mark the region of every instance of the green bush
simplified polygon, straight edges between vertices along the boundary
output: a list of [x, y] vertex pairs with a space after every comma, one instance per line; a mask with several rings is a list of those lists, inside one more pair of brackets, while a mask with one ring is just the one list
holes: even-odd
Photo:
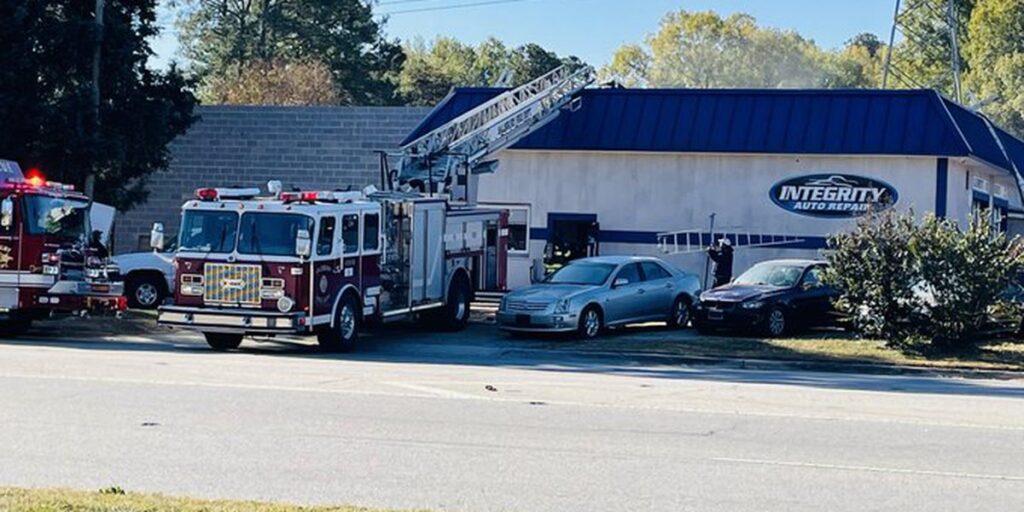
[[850, 318], [855, 328], [865, 336], [882, 338], [895, 345], [919, 336], [928, 337], [937, 348], [950, 349], [967, 347], [986, 328], [995, 310], [1018, 309], [1004, 300], [1005, 292], [1024, 267], [1024, 242], [993, 233], [988, 215], [982, 213], [963, 230], [953, 221], [929, 215], [916, 224], [912, 213], [885, 211], [870, 214], [861, 219], [851, 232], [834, 235], [830, 240], [828, 259], [831, 265], [824, 278], [842, 291], [836, 307]]
[[925, 310], [927, 322], [922, 325], [922, 333], [942, 348], [963, 348], [985, 329], [995, 310], [1011, 307], [1003, 301], [1004, 294], [1024, 266], [1024, 246], [1019, 239], [1009, 240], [1004, 233], [993, 234], [988, 215], [980, 215], [964, 230], [960, 230], [955, 222], [928, 215], [917, 230], [913, 251], [916, 256], [922, 280], [922, 290], [926, 297]]
[[902, 341], [911, 335], [909, 319], [920, 309], [920, 301], [914, 290], [920, 279], [919, 269], [911, 252], [916, 229], [912, 215], [903, 215], [890, 211], [872, 213], [861, 218], [852, 232], [836, 234], [830, 238], [828, 260], [830, 264], [823, 279], [843, 292], [836, 303], [836, 309], [849, 318], [856, 329], [866, 336], [891, 341]]

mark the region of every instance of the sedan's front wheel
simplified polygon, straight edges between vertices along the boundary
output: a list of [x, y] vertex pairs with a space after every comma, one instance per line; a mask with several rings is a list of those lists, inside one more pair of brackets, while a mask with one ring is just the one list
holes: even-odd
[[577, 333], [581, 339], [588, 340], [596, 338], [601, 332], [603, 325], [603, 320], [600, 310], [593, 306], [589, 306], [581, 313]]
[[765, 320], [764, 328], [765, 334], [771, 337], [779, 337], [786, 333], [788, 327], [788, 320], [784, 311], [778, 307], [774, 307], [769, 311]]

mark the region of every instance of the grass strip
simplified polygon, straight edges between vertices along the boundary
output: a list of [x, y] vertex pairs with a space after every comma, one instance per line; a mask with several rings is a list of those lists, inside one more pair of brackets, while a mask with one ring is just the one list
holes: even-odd
[[247, 501], [206, 500], [151, 494], [128, 492], [116, 487], [95, 491], [84, 491], [61, 489], [0, 488], [0, 511], [9, 512], [399, 512], [392, 509], [372, 509], [352, 506], [308, 507], [271, 503]]

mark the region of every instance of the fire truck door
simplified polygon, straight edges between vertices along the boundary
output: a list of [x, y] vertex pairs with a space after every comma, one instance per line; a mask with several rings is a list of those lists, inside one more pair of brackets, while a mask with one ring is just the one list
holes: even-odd
[[444, 291], [444, 247], [443, 243], [445, 220], [444, 204], [440, 202], [415, 203], [413, 215], [412, 232], [411, 270], [410, 274], [413, 305], [442, 300]]

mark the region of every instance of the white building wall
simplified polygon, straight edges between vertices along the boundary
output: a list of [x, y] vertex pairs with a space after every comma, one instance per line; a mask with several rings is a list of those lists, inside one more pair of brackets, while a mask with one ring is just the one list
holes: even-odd
[[[823, 237], [850, 226], [855, 221], [811, 217], [787, 211], [770, 201], [769, 190], [776, 182], [797, 176], [824, 173], [854, 174], [886, 182], [898, 191], [897, 209], [912, 209], [920, 215], [936, 208], [936, 157], [809, 156], [684, 154], [513, 150], [501, 153], [499, 172], [479, 178], [479, 202], [525, 203], [530, 205], [531, 228], [546, 228], [549, 213], [596, 214], [602, 232], [613, 231], [654, 233], [690, 229], [708, 230], [709, 214], [716, 213], [716, 232], [724, 229], [769, 234], [781, 234]], [[963, 163], [950, 161], [947, 191], [947, 213], [954, 218], [967, 219], [970, 211], [970, 192], [963, 190], [966, 168]], [[818, 257], [817, 249], [738, 249], [734, 266], [736, 274], [758, 261], [781, 257]], [[515, 288], [529, 283], [529, 267], [534, 259], [542, 257], [545, 241], [535, 240], [530, 243], [530, 254], [510, 258], [510, 285]], [[601, 254], [660, 254], [655, 244], [601, 243]], [[682, 268], [699, 273], [703, 271], [705, 258], [699, 254], [666, 258]]]

